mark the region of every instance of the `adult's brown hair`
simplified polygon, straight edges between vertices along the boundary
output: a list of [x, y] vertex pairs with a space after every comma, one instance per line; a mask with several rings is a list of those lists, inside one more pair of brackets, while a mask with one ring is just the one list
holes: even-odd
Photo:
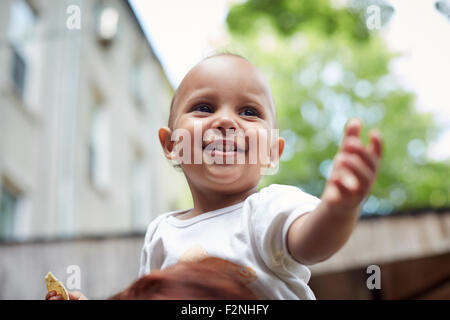
[[197, 262], [180, 262], [175, 265], [162, 270], [155, 271], [138, 279], [128, 288], [110, 298], [114, 300], [256, 300], [258, 298], [247, 286], [242, 279], [231, 272], [226, 268], [220, 268], [217, 262], [217, 258], [207, 258]]

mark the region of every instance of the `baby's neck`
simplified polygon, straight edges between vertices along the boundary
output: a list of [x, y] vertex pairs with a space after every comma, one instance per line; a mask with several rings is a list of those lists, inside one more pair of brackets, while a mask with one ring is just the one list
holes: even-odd
[[191, 189], [193, 195], [194, 203], [194, 208], [189, 212], [183, 215], [183, 219], [189, 219], [202, 214], [208, 212], [233, 205], [239, 203], [243, 201], [252, 194], [257, 192], [257, 186], [243, 192], [232, 194], [215, 193], [210, 191], [203, 192], [199, 190], [195, 191]]

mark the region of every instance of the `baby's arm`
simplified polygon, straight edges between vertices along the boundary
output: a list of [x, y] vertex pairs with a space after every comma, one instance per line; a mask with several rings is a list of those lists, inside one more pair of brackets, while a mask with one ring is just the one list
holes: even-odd
[[375, 178], [382, 149], [381, 137], [377, 131], [370, 132], [370, 145], [365, 148], [360, 139], [361, 121], [354, 119], [348, 123], [343, 141], [340, 150], [334, 159], [333, 170], [323, 192], [320, 203], [316, 209], [309, 213], [300, 217], [294, 221], [288, 231], [287, 240], [288, 250], [297, 261], [307, 265], [313, 264], [324, 260], [330, 257], [344, 245], [350, 236], [358, 219], [360, 211], [360, 203], [369, 192]]

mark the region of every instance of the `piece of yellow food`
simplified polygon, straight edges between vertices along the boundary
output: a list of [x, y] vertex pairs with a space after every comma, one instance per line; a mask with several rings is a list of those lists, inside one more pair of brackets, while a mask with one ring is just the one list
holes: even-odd
[[48, 292], [52, 291], [56, 291], [57, 294], [61, 296], [63, 300], [69, 300], [69, 296], [67, 291], [63, 284], [58, 280], [57, 280], [51, 272], [50, 272], [45, 276], [45, 280]]

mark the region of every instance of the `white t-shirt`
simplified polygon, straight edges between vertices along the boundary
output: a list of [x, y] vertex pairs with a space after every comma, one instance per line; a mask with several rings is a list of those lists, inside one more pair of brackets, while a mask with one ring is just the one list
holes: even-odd
[[316, 208], [321, 200], [296, 187], [285, 185], [273, 184], [249, 196], [246, 200], [236, 204], [201, 214], [193, 218], [182, 220], [175, 217], [189, 210], [172, 211], [158, 216], [148, 227], [141, 255], [140, 276], [175, 264], [179, 261], [194, 260], [206, 257], [215, 257], [242, 278], [249, 287], [262, 299], [315, 299], [314, 294], [307, 284], [310, 277], [310, 270], [292, 258], [287, 249], [286, 240], [288, 228], [296, 218]]

